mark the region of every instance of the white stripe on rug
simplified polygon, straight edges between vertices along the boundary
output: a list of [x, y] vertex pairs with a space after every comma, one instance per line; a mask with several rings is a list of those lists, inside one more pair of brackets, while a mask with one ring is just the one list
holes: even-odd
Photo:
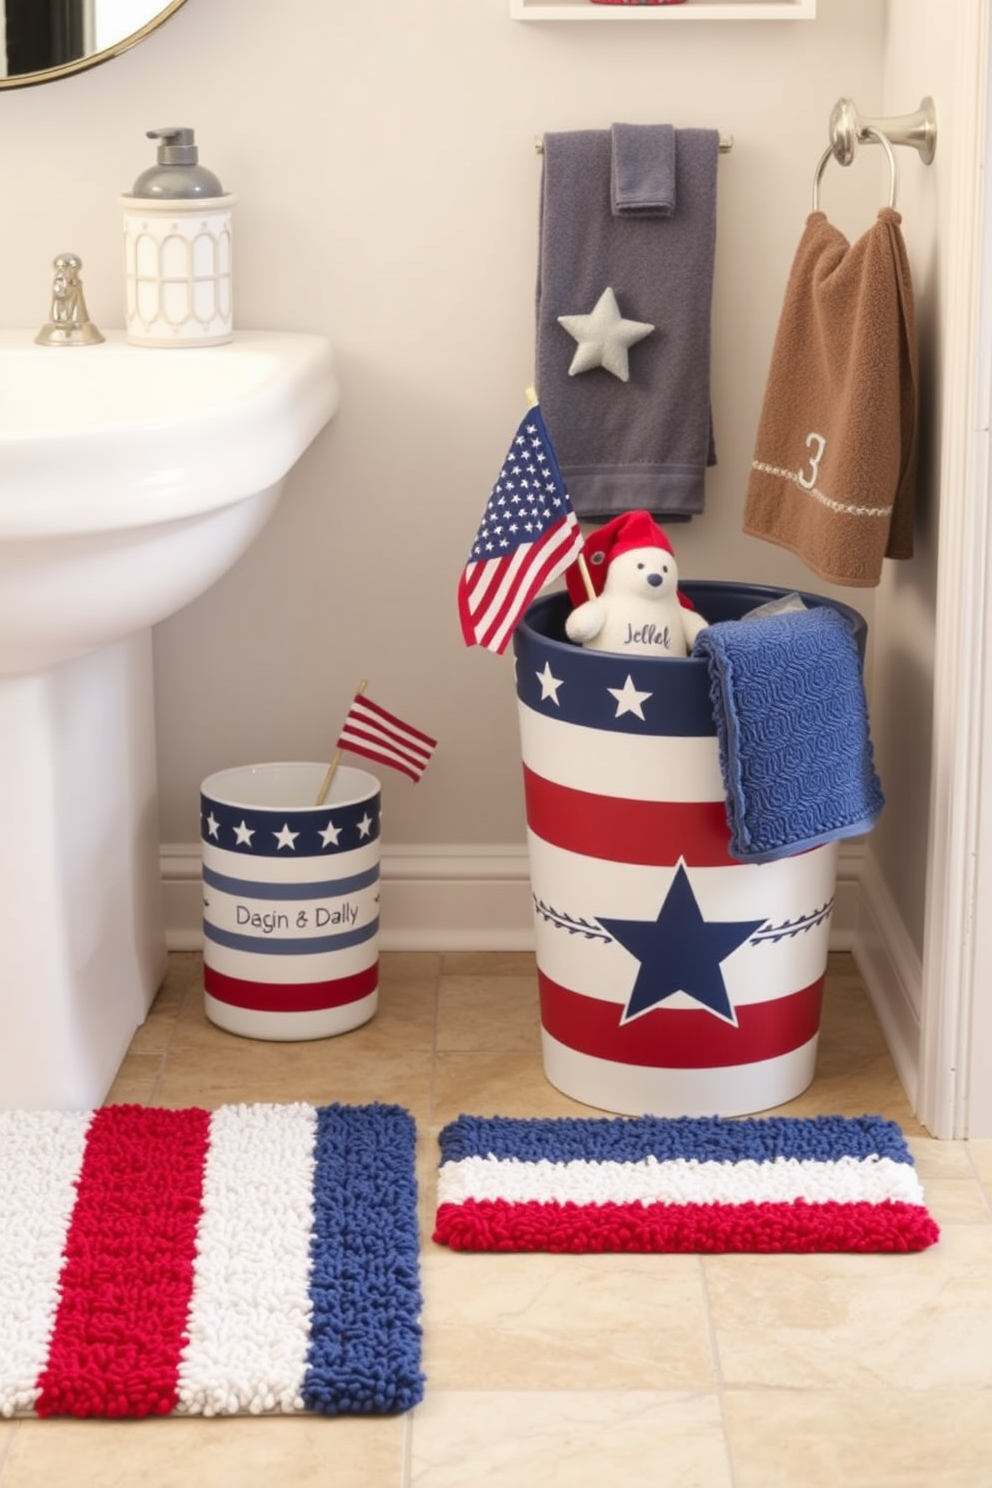
[[565, 1163], [474, 1157], [441, 1164], [438, 1179], [438, 1204], [461, 1203], [468, 1199], [596, 1204], [611, 1203], [702, 1203], [789, 1202], [794, 1200], [878, 1203], [887, 1199], [922, 1205], [923, 1191], [914, 1167], [887, 1159], [859, 1159], [847, 1156], [831, 1162], [777, 1158], [769, 1162], [744, 1161], [726, 1162], [678, 1159], [663, 1161], [650, 1157], [635, 1163], [575, 1161]]
[[0, 1361], [0, 1415], [7, 1417], [32, 1409], [41, 1392], [35, 1382], [46, 1361], [59, 1298], [59, 1279], [63, 1264], [63, 1248], [76, 1196], [76, 1188], [92, 1113], [0, 1112], [0, 1175], [4, 1220], [0, 1236], [0, 1319], [5, 1346]]
[[299, 1102], [293, 1105], [226, 1106], [212, 1115], [190, 1311], [189, 1340], [180, 1365], [177, 1413], [207, 1415], [302, 1410], [300, 1391], [307, 1365], [311, 1305], [309, 1291], [316, 1108]]

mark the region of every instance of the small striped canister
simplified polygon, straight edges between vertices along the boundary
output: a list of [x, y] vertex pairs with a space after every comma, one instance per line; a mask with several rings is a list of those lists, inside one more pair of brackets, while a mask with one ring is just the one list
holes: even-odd
[[370, 773], [342, 765], [335, 771], [325, 803], [315, 805], [328, 767], [314, 762], [276, 762], [238, 767], [211, 774], [201, 785], [201, 816], [205, 1011], [214, 1024], [243, 1037], [273, 1040], [310, 1040], [344, 1033], [368, 1021], [377, 1010], [380, 844], [380, 782]]
[[[632, 656], [581, 649], [565, 638], [568, 597], [556, 592], [534, 602], [513, 634], [545, 1074], [552, 1085], [579, 1102], [621, 1115], [737, 1116], [782, 1105], [804, 1091], [814, 1076], [838, 850], [836, 841], [774, 862], [742, 864], [733, 858], [706, 660]], [[713, 582], [681, 586], [709, 623], [731, 619], [786, 594], [780, 589]], [[850, 621], [863, 656], [866, 626], [857, 611], [834, 605]], [[802, 594], [807, 605], [833, 603], [818, 595]]]

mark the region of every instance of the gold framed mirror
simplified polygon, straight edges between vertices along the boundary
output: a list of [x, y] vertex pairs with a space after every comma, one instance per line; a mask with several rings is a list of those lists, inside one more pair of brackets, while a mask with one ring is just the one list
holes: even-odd
[[187, 0], [0, 0], [0, 89], [39, 84], [68, 76], [110, 60], [146, 37], [185, 4]]

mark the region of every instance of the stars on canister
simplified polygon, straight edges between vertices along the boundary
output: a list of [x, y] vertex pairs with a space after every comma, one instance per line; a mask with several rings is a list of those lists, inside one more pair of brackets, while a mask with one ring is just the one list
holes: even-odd
[[277, 845], [280, 850], [284, 848], [295, 849], [296, 839], [300, 834], [291, 830], [287, 821], [279, 831], [272, 833], [275, 837]]
[[639, 718], [644, 719], [642, 704], [652, 696], [651, 691], [638, 691], [629, 672], [621, 689], [607, 688], [607, 690], [616, 700], [616, 717], [620, 717], [627, 713], [633, 713]]
[[[637, 688], [631, 673], [627, 671], [622, 687], [603, 687], [603, 693], [614, 699], [612, 703], [600, 703], [599, 708], [604, 722], [608, 718], [621, 718], [626, 714], [645, 722], [644, 705], [655, 695], [650, 691]], [[540, 689], [539, 702], [552, 702], [559, 710], [563, 704], [559, 692], [566, 684], [566, 679], [553, 674], [550, 664], [546, 661], [542, 670], [533, 672]], [[585, 688], [581, 706], [587, 716], [581, 721], [592, 722], [590, 716], [596, 709], [596, 689]]]
[[546, 661], [543, 670], [535, 674], [541, 689], [541, 700], [550, 700], [559, 706], [558, 690], [562, 685], [562, 679], [554, 676], [549, 665]]
[[318, 810], [272, 811], [234, 806], [203, 798], [201, 808], [201, 836], [212, 846], [241, 856], [290, 858], [297, 857], [331, 856], [356, 849], [377, 840], [380, 832], [380, 804], [377, 798], [348, 805], [329, 805]]

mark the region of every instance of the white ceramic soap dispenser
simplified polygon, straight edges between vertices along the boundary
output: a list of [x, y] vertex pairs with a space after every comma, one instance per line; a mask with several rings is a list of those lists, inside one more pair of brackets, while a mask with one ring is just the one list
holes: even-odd
[[124, 215], [125, 316], [127, 340], [133, 344], [160, 347], [204, 347], [229, 342], [233, 333], [232, 292], [232, 208], [236, 197], [225, 193], [216, 175], [199, 164], [193, 129], [172, 127], [146, 131], [148, 138], [159, 140], [156, 163], [136, 179], [132, 193], [120, 197]]

